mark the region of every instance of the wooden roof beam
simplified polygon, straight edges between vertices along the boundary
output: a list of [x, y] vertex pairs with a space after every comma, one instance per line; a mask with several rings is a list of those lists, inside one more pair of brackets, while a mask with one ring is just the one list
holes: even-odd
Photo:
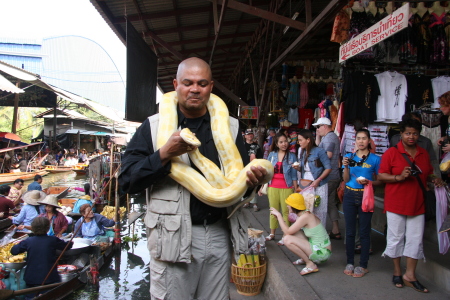
[[[214, 40], [215, 36], [208, 36], [210, 37], [205, 37], [187, 40], [183, 41], [169, 42], [167, 44], [173, 47], [174, 46], [184, 45], [197, 43], [206, 42]], [[254, 32], [241, 32], [243, 33], [229, 34], [225, 35], [221, 35], [221, 40], [227, 39], [231, 39], [237, 37], [237, 38], [242, 37], [247, 37], [252, 36]], [[163, 47], [159, 45], [158, 45], [155, 47]]]
[[[241, 47], [246, 45], [248, 43], [244, 42], [240, 42], [242, 43], [227, 44], [221, 45], [216, 46], [216, 49], [220, 49], [222, 50], [227, 49], [231, 49]], [[208, 51], [212, 48], [209, 47], [203, 47], [201, 48], [187, 49], [180, 52], [178, 53], [182, 54], [186, 54], [187, 55], [199, 52], [203, 52]], [[171, 52], [171, 53], [158, 54], [158, 58], [169, 57], [175, 54]]]
[[[262, 18], [271, 21], [300, 30], [305, 30], [306, 24], [292, 19], [288, 17], [283, 16], [249, 5], [233, 0], [228, 0], [227, 6], [229, 8], [236, 10]], [[226, 0], [218, 0], [219, 5], [224, 3]], [[207, 0], [212, 1], [214, 0]]]
[[[223, 3], [222, 7], [219, 20], [218, 21], [217, 26], [215, 21], [214, 20], [215, 26], [215, 37], [211, 50], [209, 62], [210, 66], [212, 66], [213, 56], [214, 52], [222, 26], [221, 26], [225, 17], [226, 6], [228, 1], [229, 0], [223, 0], [222, 5]], [[214, 1], [213, 5], [216, 6], [216, 1], [218, 0], [214, 0]]]
[[[154, 34], [161, 35], [167, 34], [178, 33], [179, 31], [183, 32], [185, 31], [204, 30], [205, 28], [209, 28], [214, 26], [213, 22], [207, 22], [209, 23], [190, 26], [177, 27], [164, 29], [153, 31]], [[249, 19], [246, 19], [238, 21], [224, 21], [221, 26], [230, 26], [241, 25], [258, 23], [262, 20], [259, 18], [253, 18]], [[145, 36], [148, 33], [144, 33]]]
[[322, 11], [312, 22], [300, 36], [272, 63], [269, 68], [272, 69], [276, 66], [282, 63], [291, 52], [297, 49], [305, 44], [313, 35], [317, 33], [318, 29], [320, 29], [330, 18], [334, 16], [346, 5], [348, 1], [344, 0], [331, 0], [330, 2]]

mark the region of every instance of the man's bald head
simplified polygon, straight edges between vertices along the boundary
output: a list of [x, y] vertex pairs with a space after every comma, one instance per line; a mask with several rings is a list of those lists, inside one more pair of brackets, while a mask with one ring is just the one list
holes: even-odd
[[212, 80], [212, 73], [209, 64], [207, 63], [203, 60], [199, 58], [193, 57], [190, 58], [186, 59], [179, 64], [176, 77], [178, 81], [182, 80], [181, 76], [183, 75], [185, 69], [196, 68], [205, 69], [208, 75], [210, 77], [205, 79]]

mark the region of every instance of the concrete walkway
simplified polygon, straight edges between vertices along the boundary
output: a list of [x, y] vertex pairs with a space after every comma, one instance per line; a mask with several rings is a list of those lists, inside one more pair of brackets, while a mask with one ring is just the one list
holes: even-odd
[[[278, 300], [285, 299], [321, 299], [325, 300], [344, 299], [406, 299], [410, 300], [421, 299], [450, 299], [450, 295], [429, 281], [417, 272], [418, 280], [432, 292], [428, 294], [419, 293], [408, 287], [396, 288], [391, 282], [392, 278], [393, 266], [391, 259], [380, 257], [385, 247], [385, 236], [372, 230], [372, 242], [374, 254], [370, 256], [368, 268], [370, 272], [361, 278], [354, 278], [343, 274], [346, 262], [344, 239], [340, 240], [332, 240], [333, 253], [331, 257], [326, 263], [319, 265], [320, 272], [303, 276], [299, 274], [303, 266], [296, 266], [290, 263], [298, 258], [284, 246], [279, 246], [275, 243], [282, 237], [281, 230], [277, 229], [275, 240], [267, 242], [268, 271], [261, 295], [251, 297], [247, 297], [237, 294], [232, 285], [231, 299], [235, 300], [248, 299], [274, 299]], [[245, 209], [251, 227], [264, 230], [267, 236], [269, 232], [269, 210], [267, 196], [258, 198], [258, 204], [261, 210], [253, 213], [253, 209]], [[340, 227], [340, 233], [345, 234], [345, 223], [341, 214]], [[358, 266], [359, 255], [355, 255], [355, 262]], [[330, 230], [331, 227], [329, 223], [326, 229]]]

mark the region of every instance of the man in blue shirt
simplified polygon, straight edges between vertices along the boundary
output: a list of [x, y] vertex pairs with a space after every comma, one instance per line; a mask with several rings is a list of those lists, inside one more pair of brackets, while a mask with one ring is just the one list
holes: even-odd
[[34, 180], [34, 182], [29, 185], [27, 190], [30, 191], [35, 190], [42, 191], [42, 187], [41, 184], [43, 180], [41, 175], [35, 175]]

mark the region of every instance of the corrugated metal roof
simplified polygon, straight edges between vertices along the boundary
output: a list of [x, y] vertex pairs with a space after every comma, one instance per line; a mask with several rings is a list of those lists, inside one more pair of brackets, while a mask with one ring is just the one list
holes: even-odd
[[[179, 61], [171, 52], [151, 40], [150, 35], [155, 34], [185, 57], [196, 56], [209, 61], [215, 37], [213, 18], [213, 1], [174, 0], [170, 1], [138, 0], [90, 0], [110, 26], [123, 41], [125, 37], [125, 18], [129, 20], [138, 32], [146, 32], [144, 21], [149, 31], [146, 35], [145, 40], [152, 50], [155, 43], [159, 60], [158, 73], [158, 84], [164, 92], [173, 90], [172, 79]], [[269, 47], [265, 47], [266, 39], [265, 35], [261, 39], [263, 26], [271, 25], [263, 33], [270, 36], [273, 22], [267, 22], [263, 17], [252, 14], [255, 8], [267, 11], [271, 10], [274, 3], [280, 4], [276, 14], [290, 19], [297, 10], [300, 14], [296, 21], [306, 22], [305, 1], [269, 0], [239, 0], [238, 2], [246, 7], [247, 11], [241, 11], [229, 8], [225, 9], [225, 17], [221, 25], [221, 31], [214, 51], [212, 72], [215, 80], [220, 82], [225, 86], [246, 69], [250, 68], [247, 58], [247, 46], [251, 46], [251, 54], [254, 70], [259, 69], [263, 59], [267, 59]], [[313, 47], [304, 47], [300, 50], [293, 50], [287, 58], [291, 60], [306, 59], [337, 58], [339, 45], [329, 42], [334, 15], [327, 14], [325, 22], [329, 27], [322, 30], [317, 30], [309, 35], [320, 34], [320, 39], [314, 41]], [[275, 32], [271, 62], [275, 59], [276, 53], [282, 52], [291, 45], [294, 40], [303, 32], [292, 28], [285, 34], [281, 34], [285, 26], [277, 23], [275, 27]], [[349, 1], [343, 0], [313, 0], [312, 5], [312, 21], [320, 14], [328, 4], [332, 4], [335, 13]], [[248, 88], [236, 83], [231, 88], [239, 97], [246, 98]], [[222, 6], [218, 5], [217, 9], [219, 16]]]

